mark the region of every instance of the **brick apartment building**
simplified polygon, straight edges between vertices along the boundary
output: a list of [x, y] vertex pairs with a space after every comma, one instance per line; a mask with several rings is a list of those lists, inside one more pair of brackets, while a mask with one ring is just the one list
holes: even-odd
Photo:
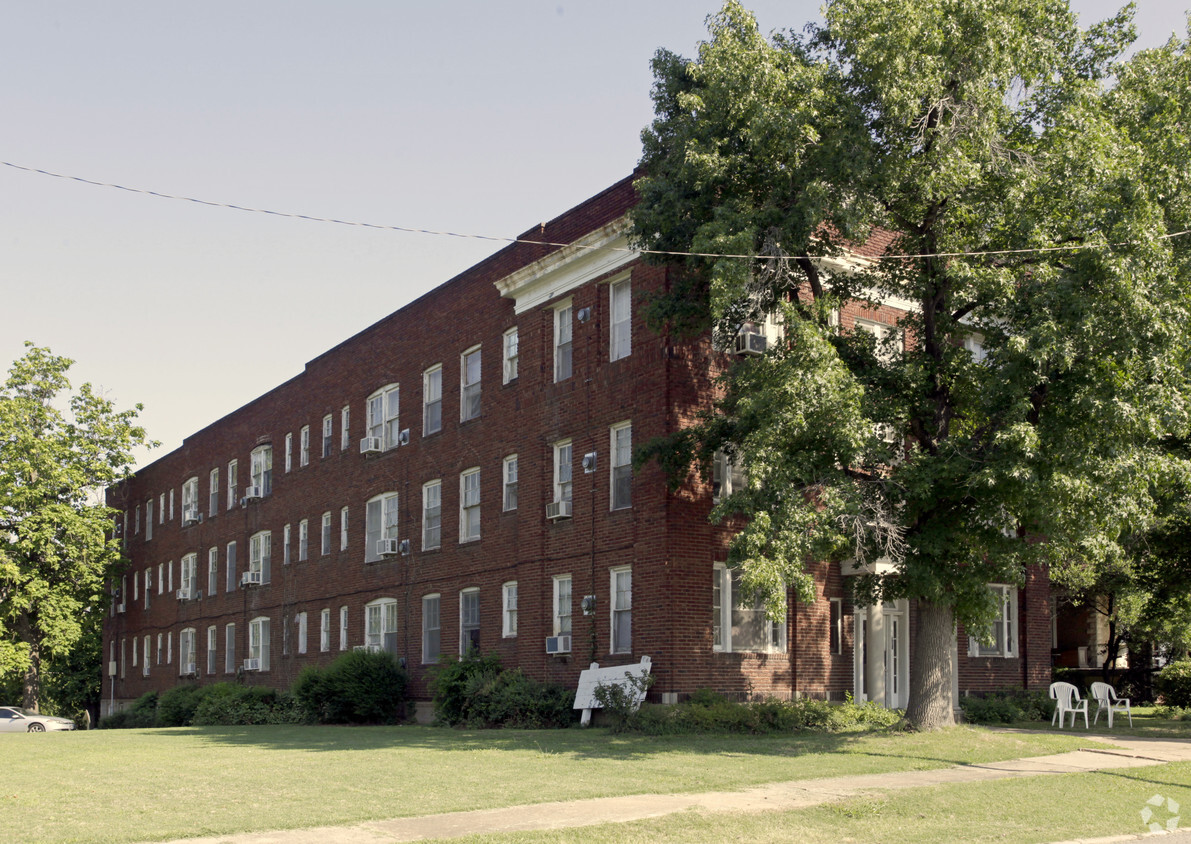
[[[853, 608], [844, 588], [846, 565], [817, 563], [815, 602], [790, 602], [785, 622], [773, 623], [733, 591], [737, 584], [725, 567], [727, 530], [707, 521], [715, 492], [734, 479], [725, 465], [710, 485], [693, 473], [685, 488], [671, 494], [657, 465], [631, 472], [631, 447], [675, 429], [710, 400], [713, 376], [725, 360], [707, 341], [671, 343], [647, 329], [637, 308], [641, 294], [668, 287], [667, 269], [647, 265], [626, 248], [626, 215], [636, 199], [630, 177], [521, 238], [569, 246], [513, 244], [311, 361], [302, 373], [200, 431], [110, 493], [131, 562], [104, 628], [104, 710], [180, 683], [230, 680], [286, 688], [306, 665], [328, 663], [348, 648], [389, 650], [407, 665], [415, 698], [427, 699], [427, 667], [473, 645], [536, 677], [574, 684], [581, 668], [653, 659], [653, 698], [671, 702], [699, 688], [754, 695], [874, 698], [894, 707], [906, 705], [913, 607], [905, 602], [870, 608]], [[1035, 572], [1022, 590], [1007, 587], [997, 646], [959, 648], [957, 692], [1049, 681], [1050, 633], [1047, 578]], [[880, 331], [899, 316], [895, 309], [866, 310], [845, 308], [840, 327]]]

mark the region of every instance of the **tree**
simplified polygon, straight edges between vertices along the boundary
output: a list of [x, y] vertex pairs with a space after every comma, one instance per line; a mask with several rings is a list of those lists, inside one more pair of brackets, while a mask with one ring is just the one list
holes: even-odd
[[[787, 585], [809, 600], [808, 559], [892, 559], [894, 572], [852, 579], [861, 602], [916, 598], [918, 626], [907, 719], [924, 730], [952, 723], [950, 688], [955, 623], [986, 634], [998, 608], [988, 583], [1022, 584], [1028, 565], [1047, 565], [1057, 577], [1111, 566], [1125, 555], [1124, 532], [1149, 522], [1159, 479], [1188, 471], [1187, 461], [1160, 448], [1158, 437], [1187, 431], [1188, 238], [1171, 236], [1188, 229], [1186, 113], [1163, 112], [1166, 100], [1186, 102], [1185, 41], [1119, 63], [1132, 37], [1129, 6], [1111, 20], [1081, 32], [1065, 0], [827, 0], [823, 25], [764, 38], [750, 14], [732, 0], [709, 20], [710, 36], [692, 62], [661, 49], [654, 58], [656, 119], [643, 133], [643, 172], [633, 222], [636, 245], [675, 267], [673, 288], [649, 307], [654, 323], [677, 334], [705, 331], [727, 344], [745, 321], [779, 312], [786, 340], [762, 357], [735, 363], [723, 378], [723, 397], [696, 425], [641, 451], [639, 461], [656, 456], [680, 483], [694, 460], [705, 471], [717, 449], [731, 454], [749, 481], [713, 509], [713, 517], [747, 516], [728, 557], [779, 613]], [[885, 340], [839, 327], [839, 308], [856, 300], [906, 302], [907, 314]], [[1150, 64], [1183, 71], [1162, 84], [1143, 81]], [[849, 258], [862, 243], [885, 246], [885, 257], [868, 261]]]
[[[140, 408], [121, 411], [85, 383], [73, 394], [66, 373], [73, 362], [26, 342], [26, 354], [14, 363], [0, 395], [0, 676], [21, 676], [24, 707], [38, 709], [44, 664], [51, 660], [66, 665], [94, 618], [106, 610], [106, 583], [121, 564], [121, 546], [113, 528], [114, 510], [103, 503], [102, 488], [129, 477], [132, 466], [131, 449], [148, 444], [144, 430], [133, 423]], [[69, 412], [58, 406], [64, 400]]]

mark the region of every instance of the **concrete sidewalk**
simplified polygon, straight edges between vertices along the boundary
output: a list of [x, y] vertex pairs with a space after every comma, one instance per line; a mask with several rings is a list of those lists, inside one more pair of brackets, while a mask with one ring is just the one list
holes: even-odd
[[[274, 831], [177, 840], [171, 844], [386, 844], [487, 833], [562, 829], [651, 818], [688, 810], [704, 812], [780, 811], [804, 808], [874, 792], [883, 792], [925, 786], [984, 781], [1016, 777], [1062, 774], [1148, 766], [1191, 760], [1191, 741], [1086, 735], [1088, 746], [1077, 751], [977, 765], [966, 765], [932, 770], [849, 776], [768, 784], [741, 791], [691, 794], [652, 794], [523, 805], [512, 807], [364, 822], [347, 826]], [[1130, 840], [1131, 836], [1110, 839], [1115, 841]]]

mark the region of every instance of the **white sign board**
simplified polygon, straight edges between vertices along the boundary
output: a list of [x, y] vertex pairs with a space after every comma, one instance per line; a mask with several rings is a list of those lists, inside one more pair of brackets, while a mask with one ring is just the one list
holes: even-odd
[[595, 689], [601, 685], [619, 685], [636, 697], [635, 703], [638, 707], [644, 700], [646, 691], [644, 683], [633, 681], [642, 680], [649, 675], [651, 666], [651, 657], [642, 656], [640, 663], [602, 668], [595, 662], [591, 663], [589, 669], [583, 671], [580, 675], [573, 709], [583, 709], [582, 725], [587, 726], [590, 722], [592, 708], [601, 708], [601, 704], [595, 696]]

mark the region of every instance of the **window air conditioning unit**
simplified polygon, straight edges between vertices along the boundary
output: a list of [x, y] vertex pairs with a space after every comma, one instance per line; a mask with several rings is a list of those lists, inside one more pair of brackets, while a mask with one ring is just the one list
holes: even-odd
[[572, 515], [572, 502], [567, 500], [550, 502], [546, 506], [546, 516], [549, 520], [556, 521], [560, 519], [569, 519]]
[[353, 651], [358, 652], [365, 652], [369, 649], [367, 645], [358, 645], [353, 647]]
[[259, 500], [262, 496], [261, 486], [251, 485], [245, 488], [245, 494], [241, 502], [245, 504], [249, 502]]
[[380, 556], [385, 557], [394, 556], [400, 553], [400, 542], [396, 539], [381, 539], [377, 541], [376, 553]]
[[588, 474], [596, 472], [597, 466], [597, 452], [592, 451], [583, 455], [581, 463], [584, 472]]
[[182, 675], [195, 675], [197, 672], [195, 663], [188, 663], [183, 666]]
[[397, 446], [404, 446], [409, 445], [410, 439], [410, 430], [407, 428], [400, 431], [397, 438]]
[[194, 513], [183, 519], [183, 527], [187, 527], [202, 523], [203, 517], [201, 513]]
[[191, 590], [187, 588], [183, 588], [176, 591], [176, 597], [178, 601], [189, 601], [191, 598]]
[[119, 603], [116, 607], [116, 613], [125, 613], [125, 603]]
[[546, 650], [547, 654], [554, 654], [569, 653], [571, 650], [571, 635], [560, 635], [546, 638]]
[[382, 452], [382, 440], [378, 437], [365, 437], [360, 442], [360, 453], [365, 455], [372, 454], [378, 454]]
[[735, 337], [735, 353], [738, 357], [759, 356], [765, 353], [767, 346], [767, 340], [764, 334], [751, 331], [742, 331]]
[[243, 661], [243, 671], [260, 671], [260, 658], [248, 658]]
[[258, 571], [250, 571], [242, 573], [240, 584], [242, 586], [259, 586], [262, 582], [262, 574]]

